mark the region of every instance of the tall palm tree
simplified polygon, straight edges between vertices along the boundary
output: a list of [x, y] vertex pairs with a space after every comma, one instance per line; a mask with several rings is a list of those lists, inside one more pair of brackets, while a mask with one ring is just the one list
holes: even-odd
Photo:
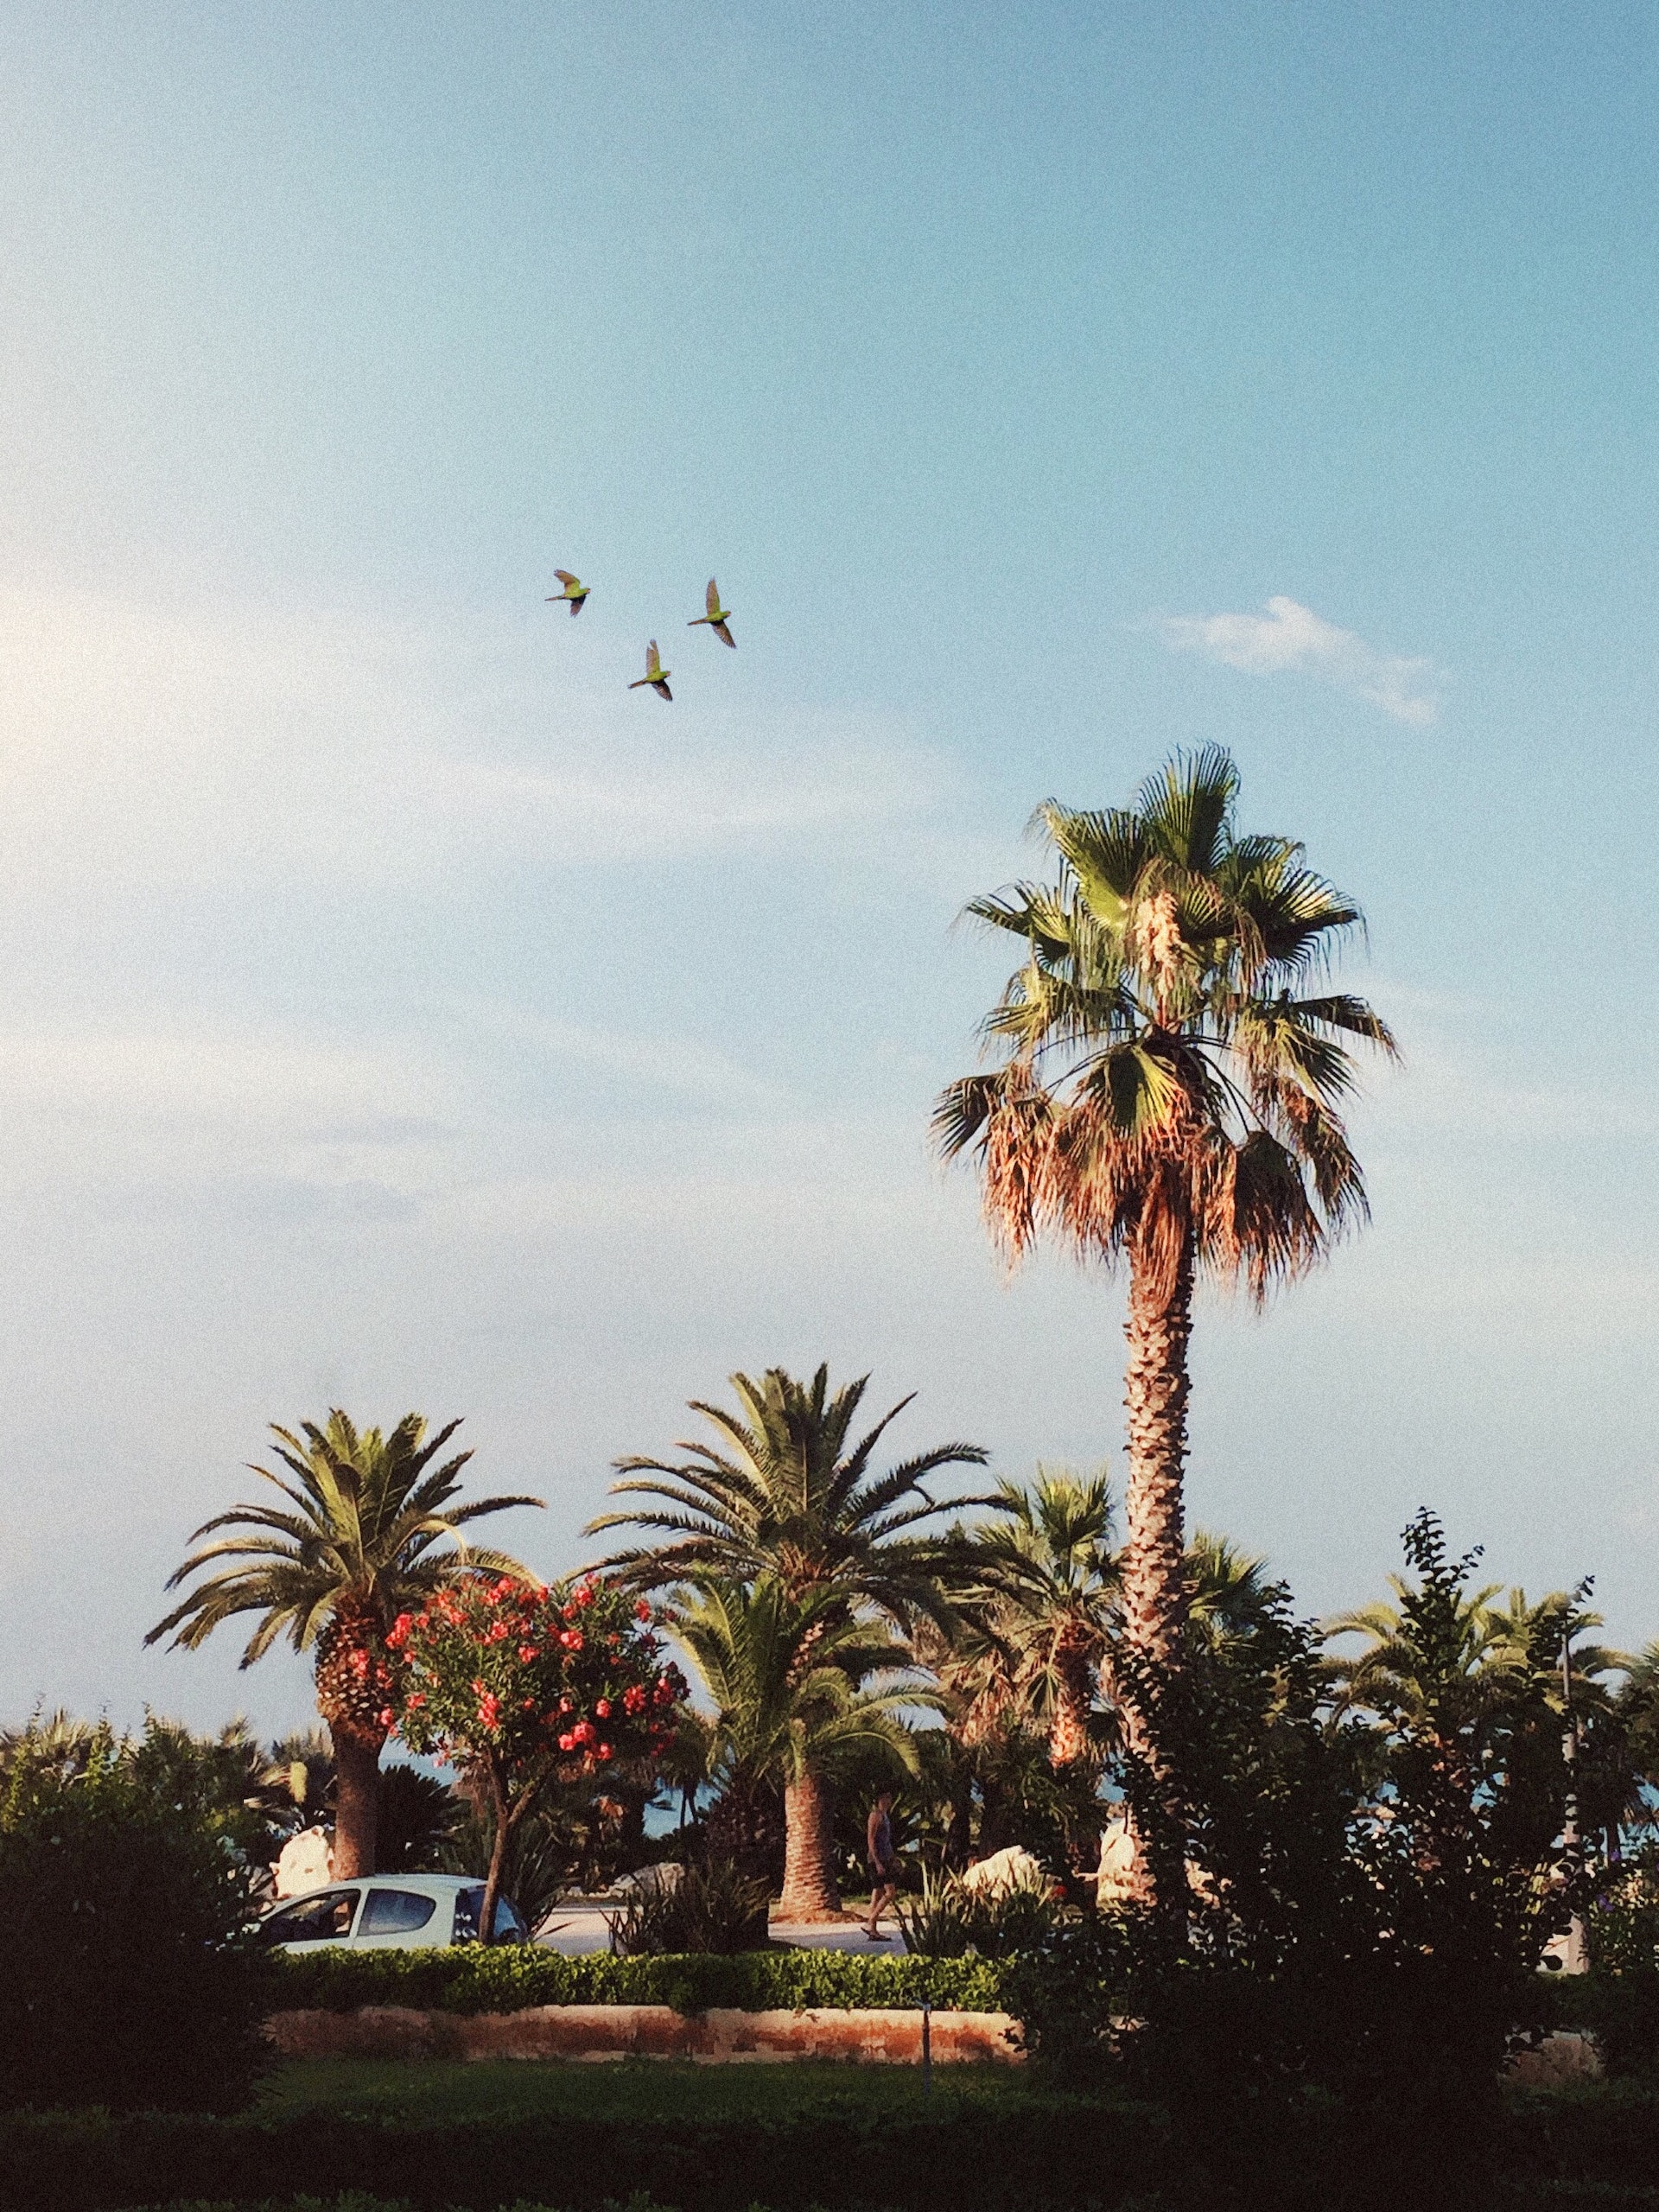
[[196, 1649], [221, 1621], [245, 1612], [260, 1616], [240, 1662], [247, 1668], [284, 1635], [297, 1651], [314, 1650], [318, 1707], [332, 1734], [336, 1765], [334, 1869], [348, 1878], [375, 1872], [378, 1766], [394, 1710], [397, 1666], [384, 1639], [396, 1618], [465, 1569], [481, 1569], [532, 1580], [528, 1570], [504, 1553], [469, 1546], [459, 1533], [465, 1524], [511, 1507], [543, 1505], [539, 1498], [513, 1495], [454, 1504], [469, 1451], [434, 1465], [461, 1423], [453, 1421], [429, 1438], [424, 1417], [410, 1413], [386, 1435], [373, 1427], [361, 1432], [337, 1408], [322, 1427], [306, 1421], [298, 1436], [274, 1423], [275, 1452], [289, 1478], [256, 1464], [250, 1468], [281, 1492], [285, 1505], [238, 1504], [196, 1529], [192, 1543], [224, 1528], [245, 1531], [194, 1550], [168, 1580], [171, 1590], [207, 1569], [204, 1578], [145, 1638], [148, 1644], [170, 1634], [175, 1646]]
[[[820, 1586], [793, 1596], [779, 1577], [764, 1573], [750, 1582], [699, 1578], [668, 1624], [697, 1673], [715, 1710], [708, 1737], [709, 1771], [724, 1792], [741, 1793], [770, 1783], [783, 1790], [786, 1831], [785, 1876], [779, 1909], [785, 1919], [809, 1922], [839, 1917], [840, 1904], [835, 1877], [831, 1789], [836, 1764], [852, 1751], [876, 1746], [904, 1773], [918, 1773], [918, 1756], [901, 1715], [906, 1707], [932, 1702], [927, 1692], [901, 1682], [910, 1666], [909, 1654], [883, 1624], [849, 1616], [838, 1590]], [[887, 1687], [862, 1688], [873, 1676], [887, 1678]]]
[[644, 1497], [661, 1503], [609, 1511], [589, 1524], [588, 1534], [625, 1526], [661, 1533], [658, 1541], [616, 1553], [598, 1567], [641, 1590], [662, 1589], [701, 1576], [743, 1582], [769, 1575], [791, 1599], [833, 1587], [849, 1605], [874, 1605], [906, 1626], [918, 1611], [938, 1615], [938, 1539], [913, 1535], [918, 1525], [982, 1499], [931, 1495], [925, 1478], [949, 1466], [984, 1465], [984, 1448], [959, 1441], [936, 1446], [877, 1475], [870, 1471], [875, 1450], [888, 1426], [912, 1401], [903, 1399], [855, 1441], [851, 1430], [869, 1378], [862, 1377], [830, 1395], [828, 1366], [821, 1365], [809, 1385], [773, 1367], [758, 1382], [741, 1372], [730, 1377], [741, 1413], [698, 1401], [690, 1403], [717, 1431], [718, 1445], [683, 1441], [677, 1448], [690, 1456], [677, 1463], [635, 1455], [619, 1460], [612, 1495]]
[[[1289, 839], [1236, 832], [1237, 772], [1223, 749], [1174, 758], [1143, 785], [1130, 808], [1079, 812], [1047, 802], [1035, 817], [1058, 859], [1056, 879], [974, 899], [968, 913], [1024, 941], [1027, 953], [984, 1026], [1001, 1065], [950, 1084], [936, 1105], [935, 1135], [944, 1154], [976, 1154], [987, 1222], [1013, 1261], [1047, 1231], [1081, 1255], [1128, 1268], [1127, 1389], [1128, 1461], [1122, 1595], [1132, 1695], [1124, 1701], [1129, 1748], [1158, 1772], [1154, 1706], [1158, 1676], [1178, 1663], [1185, 1590], [1183, 1503], [1192, 1293], [1199, 1275], [1244, 1282], [1255, 1300], [1315, 1265], [1338, 1235], [1367, 1213], [1363, 1180], [1338, 1109], [1356, 1074], [1346, 1039], [1394, 1051], [1389, 1028], [1364, 1001], [1319, 987], [1334, 946], [1362, 920], [1358, 908], [1306, 866], [1303, 847]], [[1179, 1845], [1172, 1836], [1160, 1853], [1169, 1872]]]

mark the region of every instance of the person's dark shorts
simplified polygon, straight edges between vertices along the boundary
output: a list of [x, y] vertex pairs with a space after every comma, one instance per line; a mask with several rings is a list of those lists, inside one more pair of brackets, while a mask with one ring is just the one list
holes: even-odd
[[894, 1880], [894, 1868], [891, 1866], [884, 1867], [873, 1860], [868, 1865], [874, 1887], [891, 1886]]

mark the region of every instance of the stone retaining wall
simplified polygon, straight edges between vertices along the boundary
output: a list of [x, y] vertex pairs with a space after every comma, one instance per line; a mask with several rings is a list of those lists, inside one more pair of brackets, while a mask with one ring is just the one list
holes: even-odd
[[[308, 2010], [278, 2012], [267, 2030], [283, 2056], [296, 2058], [340, 2057], [604, 2060], [635, 2056], [690, 2059], [705, 2063], [828, 2059], [872, 2063], [920, 2063], [923, 2015], [917, 2010], [709, 2011], [686, 2017], [664, 2005], [543, 2005], [507, 2013], [464, 2014], [394, 2007], [365, 2007], [349, 2012]], [[1003, 2013], [937, 2012], [931, 2015], [931, 2056], [940, 2064], [1024, 2060], [1013, 2041], [1014, 2019]]]

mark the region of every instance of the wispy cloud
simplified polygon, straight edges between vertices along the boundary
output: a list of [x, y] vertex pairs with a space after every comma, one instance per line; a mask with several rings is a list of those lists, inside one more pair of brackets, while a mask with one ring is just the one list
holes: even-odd
[[1228, 666], [1260, 676], [1295, 670], [1316, 675], [1370, 702], [1399, 721], [1421, 726], [1433, 722], [1439, 712], [1436, 667], [1427, 658], [1382, 653], [1354, 632], [1328, 622], [1294, 600], [1281, 594], [1268, 599], [1261, 614], [1230, 613], [1163, 618], [1156, 626], [1172, 650], [1196, 652]]
[[209, 606], [177, 610], [111, 597], [35, 592], [0, 579], [0, 869], [11, 893], [84, 880], [98, 887], [239, 884], [276, 871], [340, 880], [450, 878], [458, 868], [638, 861], [833, 837], [855, 841], [926, 817], [946, 785], [943, 765], [905, 729], [869, 718], [782, 716], [771, 706], [649, 722], [619, 683], [553, 686], [531, 634], [466, 612], [435, 613], [425, 625], [353, 613]]

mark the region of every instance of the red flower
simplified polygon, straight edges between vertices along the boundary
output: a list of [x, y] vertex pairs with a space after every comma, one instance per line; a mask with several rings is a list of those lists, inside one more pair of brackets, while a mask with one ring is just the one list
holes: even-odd
[[610, 1717], [612, 1710], [610, 1700], [601, 1698], [596, 1701], [594, 1710], [598, 1718], [606, 1719]]
[[577, 1748], [575, 1735], [568, 1732], [559, 1735], [558, 1745], [562, 1751], [569, 1752]]
[[608, 1761], [613, 1756], [611, 1745], [607, 1743], [601, 1742], [597, 1748], [597, 1757], [602, 1761]]
[[625, 1712], [630, 1714], [637, 1714], [645, 1708], [648, 1701], [645, 1692], [639, 1685], [636, 1684], [629, 1687], [624, 1694], [623, 1704]]
[[635, 1602], [633, 1611], [635, 1618], [641, 1623], [648, 1622], [652, 1617], [652, 1608], [646, 1601], [642, 1599]]

